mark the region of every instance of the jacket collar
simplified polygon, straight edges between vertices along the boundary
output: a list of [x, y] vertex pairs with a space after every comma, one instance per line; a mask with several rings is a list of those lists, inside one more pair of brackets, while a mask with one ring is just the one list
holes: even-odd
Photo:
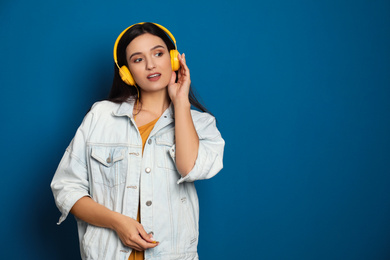
[[116, 111], [113, 111], [113, 115], [118, 116], [126, 116], [130, 118], [134, 118], [133, 117], [132, 113], [135, 101], [136, 100], [129, 100], [126, 102], [122, 102]]
[[[119, 108], [115, 111], [113, 111], [113, 115], [118, 116], [126, 116], [133, 119], [133, 110], [135, 102], [135, 100], [134, 99], [130, 99], [126, 102], [124, 102], [120, 104]], [[174, 117], [174, 110], [172, 102], [171, 102], [168, 108], [163, 112], [162, 116], [166, 116], [173, 119]]]

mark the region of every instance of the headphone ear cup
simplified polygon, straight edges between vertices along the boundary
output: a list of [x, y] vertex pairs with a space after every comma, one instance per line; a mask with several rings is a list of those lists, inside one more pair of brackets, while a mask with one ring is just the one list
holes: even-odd
[[175, 71], [179, 70], [180, 66], [180, 62], [178, 58], [179, 53], [178, 50], [174, 49], [170, 51], [170, 55], [171, 59], [172, 70]]
[[123, 81], [128, 85], [136, 86], [134, 85], [136, 85], [134, 80], [129, 70], [126, 66], [122, 66], [119, 70], [119, 74], [122, 80]]

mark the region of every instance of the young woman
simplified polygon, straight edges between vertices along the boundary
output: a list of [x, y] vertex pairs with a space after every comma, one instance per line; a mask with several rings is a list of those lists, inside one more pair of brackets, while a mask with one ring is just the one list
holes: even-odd
[[[84, 119], [63, 157], [52, 181], [51, 186], [57, 206], [62, 214], [59, 223], [65, 220], [70, 211], [77, 219], [82, 259], [148, 259], [155, 260], [184, 259], [198, 259], [197, 253], [199, 209], [197, 196], [194, 184], [195, 180], [211, 178], [222, 169], [224, 142], [215, 124], [215, 120], [196, 99], [192, 93], [190, 82], [190, 73], [186, 63], [185, 55], [178, 53], [173, 35], [163, 26], [151, 23], [141, 23], [131, 26], [121, 33], [114, 45], [115, 74], [109, 100], [95, 103]], [[192, 110], [191, 105], [201, 111]]]

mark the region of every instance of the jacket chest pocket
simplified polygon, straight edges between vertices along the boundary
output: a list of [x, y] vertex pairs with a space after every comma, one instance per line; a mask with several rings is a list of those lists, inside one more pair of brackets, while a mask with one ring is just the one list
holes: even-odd
[[127, 167], [125, 158], [126, 150], [125, 148], [117, 147], [98, 147], [96, 146], [91, 148], [91, 169], [92, 181], [96, 183], [102, 184], [109, 187], [113, 187], [123, 183], [126, 181]]
[[175, 156], [174, 134], [174, 130], [170, 131], [172, 132], [165, 133], [156, 137], [156, 149], [157, 149], [159, 153], [163, 155], [157, 159], [157, 166], [159, 167], [168, 169], [176, 171]]

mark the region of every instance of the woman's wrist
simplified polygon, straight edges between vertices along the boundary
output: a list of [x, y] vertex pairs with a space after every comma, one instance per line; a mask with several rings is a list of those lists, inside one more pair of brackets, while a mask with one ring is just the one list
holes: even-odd
[[175, 109], [190, 109], [191, 105], [191, 103], [190, 103], [188, 98], [176, 98], [173, 102], [172, 100]]
[[124, 220], [121, 220], [124, 215], [121, 214], [117, 212], [112, 211], [110, 218], [110, 225], [107, 227], [115, 231], [117, 231], [123, 221]]

